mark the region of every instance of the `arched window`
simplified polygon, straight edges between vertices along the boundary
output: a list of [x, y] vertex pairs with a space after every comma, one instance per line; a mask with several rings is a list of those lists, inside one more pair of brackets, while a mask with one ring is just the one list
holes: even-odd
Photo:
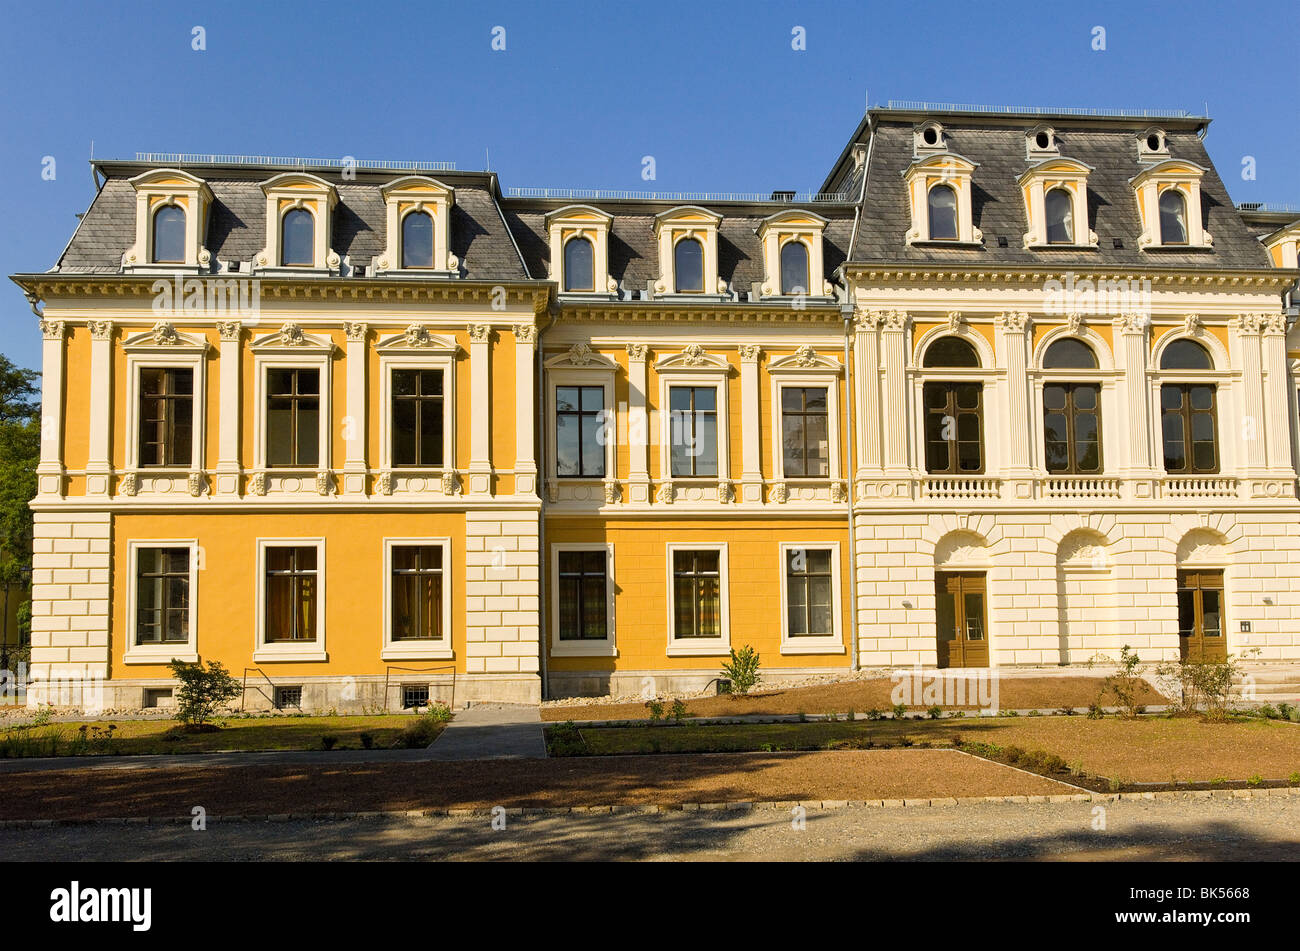
[[[1162, 383], [1160, 397], [1162, 433], [1165, 470], [1170, 473], [1187, 474], [1217, 473], [1219, 469], [1217, 441], [1216, 385], [1204, 382]], [[1163, 351], [1160, 362], [1161, 371], [1192, 371], [1213, 369], [1213, 362], [1207, 348], [1194, 341], [1186, 338], [1172, 341]]]
[[1063, 338], [1049, 345], [1043, 357], [1043, 368], [1048, 369], [1098, 369], [1098, 362], [1096, 356], [1091, 347], [1082, 341], [1075, 338]]
[[1161, 194], [1159, 200], [1160, 232], [1162, 244], [1186, 244], [1188, 240], [1186, 199], [1178, 189], [1169, 188]]
[[1164, 349], [1160, 362], [1160, 370], [1210, 370], [1214, 368], [1212, 359], [1207, 349], [1198, 342], [1184, 338], [1172, 342]]
[[184, 263], [186, 242], [185, 231], [186, 216], [183, 209], [175, 205], [164, 205], [154, 214], [153, 229], [153, 247], [152, 260], [156, 263]]
[[940, 184], [931, 188], [928, 193], [929, 240], [954, 240], [958, 239], [957, 214], [957, 196], [955, 190], [949, 186]]
[[1046, 193], [1044, 200], [1047, 242], [1051, 244], [1074, 244], [1073, 209], [1073, 197], [1065, 188], [1053, 188]]
[[293, 209], [286, 213], [282, 219], [281, 250], [282, 266], [310, 266], [314, 265], [314, 216], [306, 209]]
[[801, 240], [789, 240], [780, 248], [780, 291], [781, 295], [810, 294], [809, 257], [807, 247]]
[[405, 216], [402, 221], [401, 245], [402, 268], [432, 268], [434, 252], [433, 247], [433, 217], [424, 211], [413, 211]]
[[967, 341], [955, 336], [945, 336], [936, 340], [927, 347], [923, 360], [923, 366], [927, 368], [977, 368], [981, 365], [975, 348]]
[[595, 290], [594, 277], [594, 249], [591, 241], [584, 237], [572, 237], [564, 245], [563, 275], [564, 291], [591, 291]]
[[685, 238], [677, 242], [674, 248], [675, 291], [679, 293], [704, 292], [703, 257], [703, 246], [697, 239]]

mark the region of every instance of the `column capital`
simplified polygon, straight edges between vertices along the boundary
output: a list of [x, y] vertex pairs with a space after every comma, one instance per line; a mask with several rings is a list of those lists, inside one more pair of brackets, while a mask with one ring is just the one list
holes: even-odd
[[891, 310], [882, 312], [873, 312], [881, 314], [884, 330], [895, 332], [904, 332], [908, 330], [913, 322], [911, 316], [907, 311], [899, 310]]
[[514, 324], [513, 331], [517, 344], [535, 344], [537, 337], [537, 328], [535, 324], [528, 323]]
[[644, 361], [648, 359], [649, 353], [649, 348], [647, 344], [643, 343], [626, 343], [625, 347], [630, 360], [637, 361]]
[[51, 320], [41, 319], [40, 326], [44, 340], [63, 340], [65, 336], [66, 328], [65, 322], [60, 320]]
[[366, 322], [354, 321], [345, 321], [343, 325], [348, 342], [365, 342], [368, 331], [368, 325]]
[[469, 324], [467, 330], [472, 343], [477, 343], [484, 344], [488, 343], [492, 328], [490, 324]]
[[111, 339], [114, 326], [113, 320], [92, 320], [87, 323], [91, 333], [92, 339], [105, 341]]
[[1150, 326], [1150, 315], [1139, 313], [1124, 313], [1112, 319], [1112, 325], [1115, 330], [1124, 335], [1134, 335], [1145, 336]]
[[738, 346], [738, 351], [743, 363], [757, 363], [761, 354], [761, 348], [757, 345], [743, 344]]
[[1000, 312], [995, 318], [995, 325], [1005, 333], [1016, 334], [1023, 334], [1031, 330], [1034, 322], [1027, 312]]
[[219, 334], [221, 340], [227, 342], [236, 342], [240, 340], [242, 329], [242, 325], [239, 321], [233, 320], [228, 321], [217, 321], [217, 327]]
[[1229, 328], [1240, 335], [1259, 335], [1266, 325], [1269, 315], [1258, 313], [1244, 313], [1232, 317], [1229, 321]]

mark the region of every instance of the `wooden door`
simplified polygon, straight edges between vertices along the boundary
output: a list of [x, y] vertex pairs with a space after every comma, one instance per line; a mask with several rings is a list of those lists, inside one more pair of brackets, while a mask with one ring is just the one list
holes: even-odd
[[1184, 662], [1201, 663], [1225, 662], [1227, 653], [1223, 612], [1224, 584], [1222, 570], [1178, 571], [1178, 609], [1180, 656]]
[[948, 573], [936, 573], [937, 646], [939, 667], [987, 667], [989, 661], [987, 636], [986, 586], [984, 573]]

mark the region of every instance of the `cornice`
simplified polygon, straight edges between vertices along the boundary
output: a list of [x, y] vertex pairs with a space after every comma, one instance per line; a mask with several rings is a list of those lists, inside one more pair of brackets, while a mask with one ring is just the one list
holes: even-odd
[[838, 305], [807, 305], [800, 310], [787, 304], [707, 303], [693, 304], [678, 301], [666, 302], [644, 301], [572, 302], [560, 301], [560, 321], [589, 321], [606, 322], [611, 320], [653, 322], [699, 321], [703, 318], [711, 322], [734, 323], [792, 323], [813, 324], [842, 323], [843, 318]]
[[937, 284], [958, 288], [973, 286], [1040, 286], [1050, 280], [1059, 280], [1068, 273], [1077, 284], [1084, 281], [1130, 280], [1148, 281], [1154, 286], [1174, 286], [1226, 288], [1254, 288], [1281, 291], [1293, 285], [1300, 277], [1300, 270], [1275, 268], [1243, 269], [1099, 268], [956, 267], [874, 264], [843, 264], [842, 268], [846, 279], [868, 284], [931, 286]]

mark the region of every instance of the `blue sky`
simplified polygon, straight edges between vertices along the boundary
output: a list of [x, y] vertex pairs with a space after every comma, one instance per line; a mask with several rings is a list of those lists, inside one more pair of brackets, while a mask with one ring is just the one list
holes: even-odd
[[[10, 3], [0, 40], [0, 217], [0, 272], [40, 271], [52, 266], [93, 195], [89, 154], [123, 158], [149, 150], [454, 161], [463, 170], [490, 166], [510, 185], [733, 191], [815, 190], [870, 102], [905, 99], [988, 104], [1208, 110], [1214, 121], [1206, 144], [1235, 201], [1300, 201], [1300, 126], [1294, 75], [1298, 4], [1132, 3], [1072, 5], [1068, 10], [1049, 3], [846, 3], [772, 2], [299, 4], [226, 2], [185, 7], [142, 3]], [[6, 281], [0, 316], [11, 327], [2, 350], [25, 366], [39, 364], [39, 335], [21, 293]], [[655, 156], [657, 181], [641, 181], [641, 157]], [[1241, 179], [1242, 157], [1255, 157], [1257, 180]], [[206, 30], [206, 51], [190, 48], [195, 25]], [[795, 26], [806, 29], [806, 51], [790, 48]], [[505, 27], [505, 51], [490, 48], [496, 26]], [[1106, 50], [1091, 49], [1096, 26], [1105, 28]], [[56, 178], [42, 180], [44, 157], [54, 156]]]

